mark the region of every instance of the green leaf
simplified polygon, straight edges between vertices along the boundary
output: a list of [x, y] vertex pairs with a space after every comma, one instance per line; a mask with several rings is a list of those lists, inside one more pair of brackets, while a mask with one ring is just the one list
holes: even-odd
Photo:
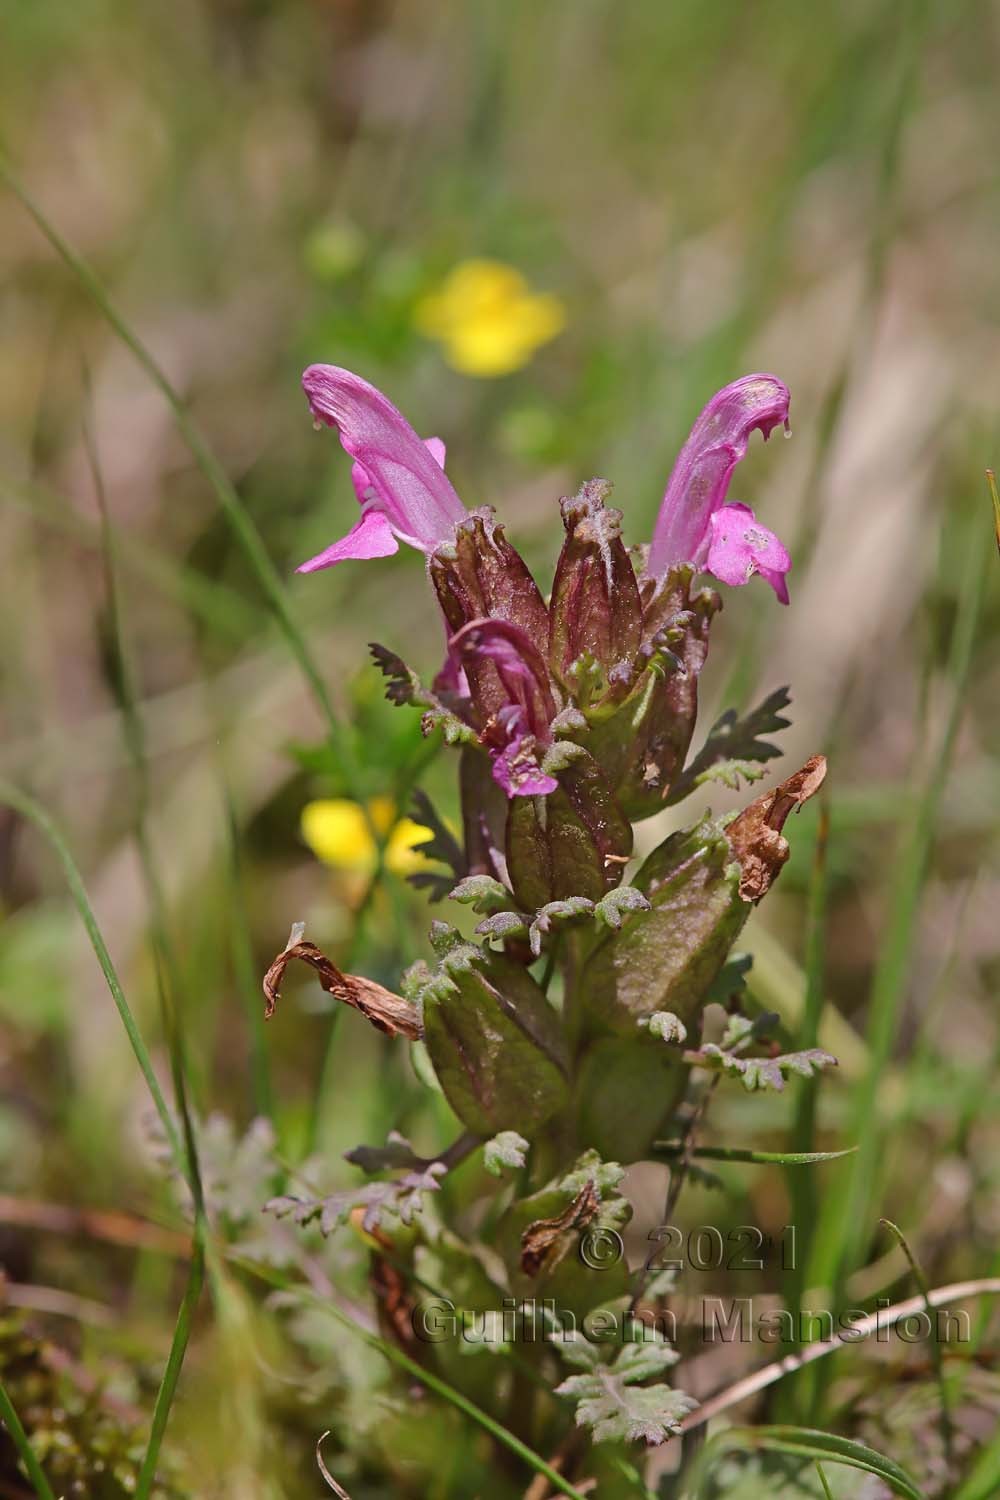
[[528, 927], [525, 917], [514, 911], [507, 910], [498, 912], [483, 919], [475, 929], [477, 935], [485, 938], [489, 941], [502, 940], [513, 937], [527, 937]]
[[726, 1052], [735, 1052], [740, 1050], [758, 1035], [770, 1029], [771, 1025], [779, 1019], [770, 1012], [755, 1019], [736, 1013], [728, 1017], [719, 1046]]
[[450, 898], [462, 904], [471, 905], [477, 913], [486, 914], [510, 910], [514, 904], [511, 892], [498, 880], [484, 874], [466, 875], [449, 893]]
[[711, 984], [706, 996], [706, 1003], [715, 1002], [728, 1009], [746, 993], [746, 977], [753, 965], [754, 959], [752, 953], [736, 952], [730, 955]]
[[650, 903], [643, 893], [631, 885], [623, 885], [612, 890], [594, 906], [594, 915], [597, 923], [613, 930], [620, 929], [626, 915], [636, 912], [650, 910]]
[[157, 1480], [157, 1466], [161, 1447], [178, 1384], [204, 1281], [205, 1259], [202, 1221], [198, 1219], [187, 1283], [178, 1313], [170, 1349], [158, 1391], [145, 1454], [135, 1489], [136, 1500], [149, 1500]]
[[700, 774], [693, 785], [700, 786], [710, 783], [722, 785], [729, 790], [738, 791], [744, 783], [750, 784], [762, 779], [766, 774], [764, 768], [751, 762], [743, 760], [722, 760], [715, 763]]
[[345, 1159], [370, 1174], [388, 1170], [410, 1169], [421, 1164], [409, 1141], [397, 1131], [393, 1130], [388, 1133], [385, 1147], [360, 1145], [343, 1152]]
[[593, 901], [582, 895], [548, 903], [539, 910], [529, 928], [529, 941], [532, 954], [537, 958], [541, 953], [543, 938], [551, 932], [554, 925], [567, 923], [580, 917], [592, 915], [595, 909]]
[[508, 1130], [501, 1132], [486, 1143], [484, 1150], [484, 1166], [493, 1176], [500, 1176], [505, 1167], [516, 1169], [524, 1166], [529, 1142], [516, 1131]]
[[[467, 867], [465, 853], [423, 790], [414, 789], [412, 800], [414, 821], [431, 830], [433, 837], [416, 846], [417, 851], [429, 861], [436, 861], [446, 865], [459, 880], [466, 875]], [[450, 893], [452, 882], [447, 876], [430, 870], [417, 872], [407, 877], [410, 884], [418, 888], [430, 887], [433, 900], [439, 900]]]
[[559, 789], [545, 798], [514, 797], [508, 806], [506, 842], [510, 880], [519, 905], [526, 910], [537, 910], [554, 901], [583, 896], [596, 903], [618, 884], [622, 868], [632, 853], [633, 831], [614, 798], [611, 787], [595, 760], [580, 746], [562, 742], [552, 747], [544, 762], [547, 770], [558, 761]]
[[355, 1208], [364, 1208], [362, 1227], [369, 1232], [381, 1223], [386, 1213], [409, 1225], [423, 1206], [423, 1193], [438, 1189], [447, 1169], [442, 1162], [431, 1162], [424, 1171], [409, 1172], [401, 1179], [385, 1182], [372, 1182], [320, 1198], [300, 1198], [294, 1195], [278, 1196], [265, 1203], [264, 1210], [280, 1218], [290, 1215], [296, 1223], [304, 1226], [319, 1218], [321, 1231], [326, 1237], [339, 1225], [344, 1223]]
[[441, 959], [454, 954], [474, 954], [476, 951], [473, 945], [467, 943], [457, 928], [442, 920], [433, 920], [427, 936], [435, 953]]
[[618, 1441], [630, 1442], [643, 1441], [651, 1445], [658, 1445], [679, 1431], [682, 1420], [697, 1404], [691, 1397], [664, 1384], [643, 1387], [639, 1382], [660, 1374], [677, 1360], [676, 1352], [667, 1344], [656, 1340], [624, 1345], [611, 1365], [598, 1365], [582, 1374], [570, 1376], [556, 1388], [556, 1394], [567, 1396], [576, 1401], [576, 1425], [590, 1427], [595, 1442]]
[[668, 1043], [681, 1044], [687, 1039], [687, 1030], [680, 1018], [670, 1011], [656, 1011], [651, 1016], [639, 1018], [639, 1028], [648, 1029], [650, 1035]]
[[764, 1426], [751, 1428], [731, 1428], [710, 1443], [705, 1451], [717, 1445], [721, 1448], [743, 1447], [790, 1454], [810, 1460], [842, 1464], [877, 1476], [897, 1494], [909, 1500], [925, 1500], [913, 1479], [894, 1460], [856, 1441], [812, 1429], [789, 1426]]
[[[761, 704], [740, 720], [733, 709], [726, 711], [713, 726], [703, 747], [678, 779], [667, 800], [671, 804], [677, 802], [706, 780], [715, 778], [729, 785], [737, 785], [740, 774], [749, 780], [758, 778], [761, 773], [740, 762], [764, 763], [782, 754], [779, 748], [761, 737], [787, 728], [790, 722], [781, 712], [791, 701], [788, 687], [782, 687], [770, 694]], [[719, 765], [723, 762], [730, 763], [725, 768]]]
[[387, 699], [398, 706], [409, 705], [427, 706], [435, 700], [416, 673], [412, 671], [398, 655], [380, 644], [373, 642], [368, 645], [373, 659], [387, 681], [385, 692]]
[[603, 1156], [629, 1161], [641, 1160], [653, 1140], [667, 1129], [670, 1116], [688, 1085], [689, 1073], [681, 1052], [635, 1032], [631, 1037], [601, 1036], [590, 1043], [578, 1067], [574, 1093], [578, 1140], [597, 1149]]
[[[837, 1151], [823, 1152], [776, 1152], [762, 1151], [745, 1148], [709, 1147], [694, 1147], [691, 1154], [698, 1158], [748, 1164], [769, 1165], [792, 1165], [809, 1164], [838, 1159], [852, 1154], [858, 1150], [856, 1146]], [[685, 1148], [683, 1142], [655, 1142], [652, 1149], [656, 1156], [674, 1159], [684, 1154]]]
[[386, 697], [396, 705], [408, 705], [422, 707], [425, 711], [422, 723], [423, 734], [428, 734], [435, 728], [441, 728], [447, 744], [473, 743], [477, 740], [474, 731], [442, 703], [433, 692], [426, 688], [417, 674], [413, 672], [397, 654], [376, 643], [370, 643], [370, 651], [377, 665], [388, 680]]
[[601, 1362], [600, 1347], [577, 1328], [559, 1328], [551, 1332], [550, 1339], [565, 1363], [574, 1368], [590, 1371], [599, 1366]]
[[501, 954], [467, 945], [444, 956], [437, 978], [424, 987], [422, 998], [425, 1042], [441, 1086], [454, 1112], [468, 1129], [485, 1138], [518, 1126], [532, 1130], [564, 1106], [568, 1096], [566, 1049], [558, 1019], [539, 986], [523, 967]]
[[827, 1066], [836, 1066], [836, 1059], [830, 1054], [818, 1048], [770, 1057], [747, 1057], [724, 1051], [713, 1044], [705, 1044], [699, 1052], [686, 1054], [686, 1059], [716, 1070], [738, 1075], [748, 1091], [760, 1089], [784, 1090], [786, 1076], [792, 1074], [808, 1078]]
[[633, 1037], [638, 1019], [670, 1010], [688, 1026], [700, 1013], [709, 990], [751, 908], [738, 894], [739, 870], [724, 832], [708, 818], [694, 827], [670, 836], [645, 861], [632, 883], [648, 899], [651, 909], [635, 916], [596, 945], [580, 978], [580, 999], [601, 1025]]

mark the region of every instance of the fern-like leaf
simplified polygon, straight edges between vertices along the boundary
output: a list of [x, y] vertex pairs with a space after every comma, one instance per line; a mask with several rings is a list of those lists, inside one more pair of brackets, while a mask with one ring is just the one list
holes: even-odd
[[703, 747], [675, 783], [667, 800], [669, 804], [676, 803], [705, 781], [713, 778], [731, 786], [738, 786], [741, 777], [747, 780], [757, 779], [760, 773], [747, 763], [763, 763], [781, 755], [779, 748], [764, 738], [789, 726], [790, 721], [781, 713], [791, 702], [789, 688], [783, 687], [776, 690], [745, 717], [739, 718], [734, 710], [727, 710], [714, 724]]
[[[576, 1403], [576, 1425], [590, 1427], [595, 1442], [618, 1441], [630, 1442], [643, 1441], [650, 1445], [658, 1445], [678, 1432], [683, 1418], [697, 1403], [688, 1395], [661, 1382], [650, 1386], [640, 1383], [660, 1374], [677, 1360], [676, 1352], [662, 1340], [657, 1339], [624, 1345], [613, 1363], [608, 1365], [595, 1363], [583, 1373], [570, 1376], [557, 1387], [556, 1393], [572, 1398]], [[587, 1358], [582, 1350], [573, 1349], [573, 1363], [582, 1364]]]

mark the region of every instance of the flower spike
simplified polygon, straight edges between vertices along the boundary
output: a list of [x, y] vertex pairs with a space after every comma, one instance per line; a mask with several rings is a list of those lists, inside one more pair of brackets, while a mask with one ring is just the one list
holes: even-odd
[[348, 559], [369, 559], [393, 554], [401, 541], [426, 553], [453, 537], [455, 525], [468, 513], [443, 471], [444, 445], [436, 438], [423, 443], [394, 405], [374, 387], [354, 374], [334, 366], [314, 365], [305, 370], [302, 381], [314, 418], [337, 429], [344, 449], [355, 459], [351, 478], [363, 509], [361, 518], [347, 535], [301, 566], [298, 571], [310, 573]]

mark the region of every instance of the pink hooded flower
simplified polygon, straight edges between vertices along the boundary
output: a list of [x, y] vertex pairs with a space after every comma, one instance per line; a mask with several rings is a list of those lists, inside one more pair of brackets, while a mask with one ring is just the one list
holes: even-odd
[[[361, 378], [335, 366], [313, 365], [302, 378], [314, 418], [335, 428], [353, 462], [352, 479], [362, 512], [353, 530], [298, 569], [309, 573], [347, 559], [368, 559], [395, 554], [401, 541], [423, 552], [445, 623], [449, 653], [434, 688], [475, 733], [493, 762], [493, 777], [509, 798], [548, 796], [561, 784], [544, 766], [553, 743], [553, 724], [566, 709], [595, 711], [598, 730], [642, 680], [659, 627], [659, 589], [645, 603], [620, 534], [620, 513], [605, 508], [606, 484], [595, 480], [562, 505], [567, 534], [558, 566], [550, 611], [524, 563], [487, 507], [467, 512], [444, 473], [444, 445], [437, 439], [421, 440], [389, 399]], [[789, 396], [784, 384], [771, 375], [751, 375], [718, 391], [700, 416], [673, 468], [649, 550], [648, 575], [659, 582], [675, 564], [689, 563], [734, 586], [759, 573], [787, 604], [788, 552], [746, 505], [725, 503], [729, 479], [755, 428], [765, 435], [788, 418]], [[709, 610], [683, 678], [691, 692], [704, 654]], [[624, 774], [614, 752], [594, 734], [596, 761], [604, 755], [616, 778]], [[684, 719], [668, 692], [667, 715], [672, 722]]]
[[302, 381], [314, 418], [337, 429], [345, 451], [354, 458], [352, 481], [363, 512], [351, 532], [299, 567], [298, 572], [313, 572], [349, 559], [365, 560], [394, 554], [402, 541], [426, 553], [453, 538], [455, 525], [469, 514], [443, 472], [445, 445], [435, 437], [423, 443], [394, 405], [373, 386], [352, 373], [336, 366], [314, 365], [305, 370]]
[[550, 725], [556, 713], [547, 667], [539, 650], [524, 631], [508, 621], [493, 618], [473, 620], [454, 635], [448, 644], [459, 660], [467, 656], [493, 662], [508, 700], [499, 710], [489, 731], [493, 776], [508, 797], [546, 795], [556, 790], [558, 782], [541, 769], [540, 757], [552, 740]]
[[781, 603], [789, 603], [785, 576], [791, 565], [789, 555], [774, 533], [757, 522], [752, 509], [742, 504], [725, 504], [730, 478], [737, 463], [745, 456], [750, 433], [759, 428], [765, 439], [779, 423], [788, 428], [789, 392], [781, 381], [769, 374], [751, 374], [719, 390], [698, 417], [672, 471], [655, 526], [648, 564], [649, 575], [660, 578], [675, 563], [689, 562], [731, 585], [743, 585], [757, 572], [771, 585]]

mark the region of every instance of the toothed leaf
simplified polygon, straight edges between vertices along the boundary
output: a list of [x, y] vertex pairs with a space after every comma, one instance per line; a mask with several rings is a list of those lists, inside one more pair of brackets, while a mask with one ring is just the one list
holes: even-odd
[[484, 1166], [493, 1176], [500, 1176], [505, 1168], [516, 1169], [524, 1166], [529, 1145], [528, 1141], [516, 1131], [509, 1130], [501, 1132], [486, 1143], [484, 1149]]

